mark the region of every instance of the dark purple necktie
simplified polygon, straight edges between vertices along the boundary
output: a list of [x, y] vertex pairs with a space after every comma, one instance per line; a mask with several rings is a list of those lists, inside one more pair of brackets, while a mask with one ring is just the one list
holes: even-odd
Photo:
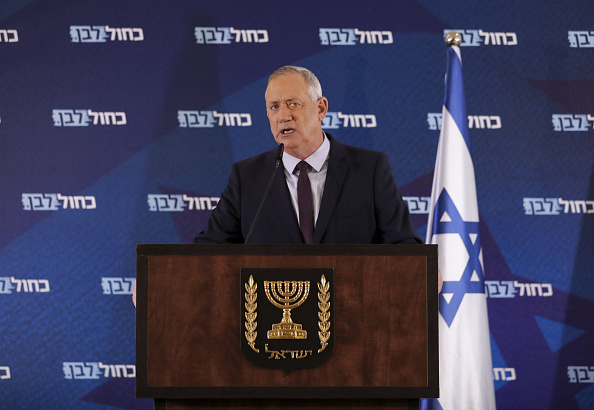
[[313, 244], [314, 224], [313, 197], [309, 178], [306, 172], [309, 166], [307, 162], [301, 161], [297, 164], [296, 168], [300, 171], [298, 179], [297, 190], [298, 197], [299, 219], [300, 229], [306, 244]]

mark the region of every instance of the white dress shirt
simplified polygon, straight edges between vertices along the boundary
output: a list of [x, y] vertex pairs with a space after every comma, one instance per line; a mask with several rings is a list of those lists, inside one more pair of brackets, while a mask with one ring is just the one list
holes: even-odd
[[[307, 171], [312, 189], [313, 199], [314, 221], [314, 228], [317, 220], [325, 184], [329, 157], [330, 143], [329, 139], [324, 134], [324, 139], [322, 145], [311, 155], [304, 160], [310, 165]], [[293, 206], [296, 216], [299, 222], [297, 191], [298, 176], [300, 171], [295, 169], [296, 166], [301, 160], [285, 152], [283, 159], [284, 171], [288, 188], [290, 192]]]

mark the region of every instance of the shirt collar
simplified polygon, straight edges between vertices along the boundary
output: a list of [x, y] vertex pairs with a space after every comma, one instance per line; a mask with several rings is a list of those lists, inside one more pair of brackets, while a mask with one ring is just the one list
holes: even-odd
[[[328, 159], [330, 147], [330, 142], [328, 138], [324, 132], [324, 138], [322, 143], [320, 147], [313, 153], [308, 157], [304, 160], [317, 172], [319, 172], [326, 161]], [[286, 169], [289, 173], [293, 173], [296, 166], [301, 160], [285, 152], [283, 156], [283, 164]]]

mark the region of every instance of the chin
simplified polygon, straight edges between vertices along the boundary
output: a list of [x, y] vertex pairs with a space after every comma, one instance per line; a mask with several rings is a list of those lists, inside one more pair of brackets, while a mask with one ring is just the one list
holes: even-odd
[[283, 134], [280, 134], [276, 139], [279, 144], [282, 143], [283, 143], [286, 145], [290, 143], [290, 141], [294, 138], [291, 138], [295, 135], [291, 134], [287, 135]]

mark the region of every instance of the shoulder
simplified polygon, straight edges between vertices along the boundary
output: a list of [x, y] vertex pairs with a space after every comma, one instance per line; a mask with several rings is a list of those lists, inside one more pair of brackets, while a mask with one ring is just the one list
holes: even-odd
[[382, 152], [359, 147], [343, 144], [327, 133], [331, 143], [330, 153], [331, 157], [338, 158], [344, 157], [352, 161], [360, 162], [358, 161], [373, 162], [385, 162], [389, 160], [386, 154]]
[[238, 161], [234, 164], [234, 168], [245, 170], [246, 169], [262, 169], [262, 167], [266, 168], [266, 164], [274, 167], [276, 155], [278, 148], [274, 148], [274, 149], [243, 160]]

